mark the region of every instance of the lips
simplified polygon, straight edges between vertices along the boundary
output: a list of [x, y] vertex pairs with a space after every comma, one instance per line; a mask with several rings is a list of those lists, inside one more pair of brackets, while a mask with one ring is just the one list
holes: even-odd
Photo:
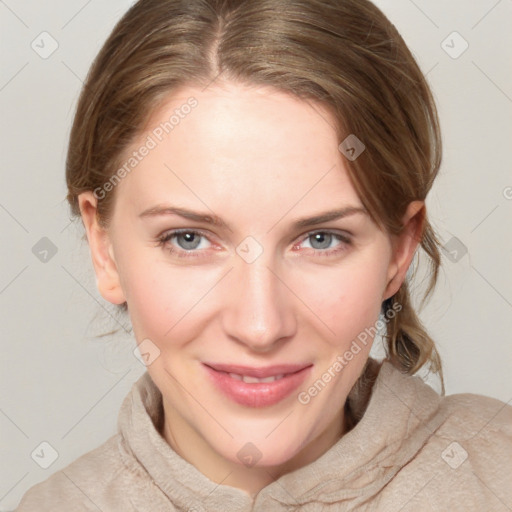
[[250, 407], [263, 407], [276, 404], [288, 396], [299, 386], [303, 383], [312, 368], [311, 364], [287, 365], [277, 365], [261, 368], [257, 368], [244, 366], [212, 363], [203, 363], [204, 368], [219, 391], [238, 404]]
[[233, 365], [210, 363], [203, 363], [219, 372], [231, 373], [260, 379], [278, 375], [284, 375], [297, 372], [311, 365], [310, 364], [296, 365], [284, 364], [258, 368], [237, 365]]

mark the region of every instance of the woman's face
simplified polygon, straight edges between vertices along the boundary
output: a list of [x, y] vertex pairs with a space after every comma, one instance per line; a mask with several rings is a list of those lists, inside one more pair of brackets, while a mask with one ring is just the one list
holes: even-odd
[[[205, 89], [184, 88], [154, 114], [143, 137], [127, 152], [139, 162], [115, 188], [116, 200], [108, 235], [95, 241], [87, 211], [88, 192], [80, 198], [102, 296], [114, 303], [127, 302], [136, 340], [146, 354], [148, 371], [164, 397], [166, 439], [190, 461], [210, 454], [237, 465], [280, 466], [292, 460], [306, 462], [322, 454], [342, 434], [343, 404], [367, 359], [382, 301], [397, 292], [417, 245], [410, 237], [399, 246], [370, 220], [348, 177], [345, 158], [339, 149], [332, 117], [323, 109], [276, 90], [228, 84]], [[253, 382], [258, 377], [267, 377], [267, 382]]]

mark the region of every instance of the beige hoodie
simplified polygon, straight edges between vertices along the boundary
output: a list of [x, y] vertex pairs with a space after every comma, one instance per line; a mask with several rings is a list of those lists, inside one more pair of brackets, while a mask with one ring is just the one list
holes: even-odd
[[371, 371], [380, 367], [372, 362], [350, 395], [348, 402], [357, 422], [332, 448], [311, 464], [281, 477], [261, 490], [254, 499], [240, 489], [214, 483], [176, 453], [165, 441], [156, 427], [162, 420], [161, 395], [147, 372], [137, 381], [123, 403], [119, 414], [118, 433], [96, 449], [84, 455], [27, 492], [19, 505], [18, 512], [73, 512], [77, 511], [130, 512], [154, 512], [177, 511], [195, 512], [366, 511], [414, 512], [431, 511], [512, 511], [512, 407], [494, 399], [476, 395], [465, 394], [441, 397], [419, 378], [404, 375], [386, 361], [374, 376]]

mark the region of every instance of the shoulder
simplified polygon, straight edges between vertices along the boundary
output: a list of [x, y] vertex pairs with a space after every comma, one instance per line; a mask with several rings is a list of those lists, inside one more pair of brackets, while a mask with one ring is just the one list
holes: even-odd
[[374, 388], [375, 396], [382, 402], [378, 409], [380, 421], [373, 419], [380, 429], [388, 429], [387, 443], [393, 443], [386, 466], [394, 468], [380, 498], [385, 504], [391, 503], [404, 512], [423, 510], [448, 510], [455, 511], [478, 510], [508, 511], [512, 505], [512, 406], [494, 398], [473, 394], [460, 394], [440, 396], [418, 376], [408, 376], [388, 365], [384, 365]]
[[[512, 488], [510, 484], [512, 477], [512, 407], [498, 399], [472, 394], [459, 394], [440, 398], [436, 412], [424, 425], [429, 431], [425, 443], [406, 467], [406, 472], [415, 476], [421, 475], [421, 480], [425, 486], [422, 492], [424, 499], [434, 511], [437, 505], [443, 509], [460, 510], [474, 509], [483, 510], [508, 510], [512, 503]], [[424, 502], [418, 497], [410, 502], [413, 507]]]
[[[433, 435], [447, 444], [441, 455], [444, 461], [453, 469], [460, 466], [466, 469], [483, 483], [491, 481], [496, 485], [503, 484], [510, 488], [509, 484], [512, 477], [512, 406], [499, 400], [484, 396], [472, 394], [460, 394], [444, 397], [440, 403], [439, 412], [443, 417], [443, 421]], [[512, 506], [512, 496], [509, 490], [510, 503]]]
[[482, 395], [467, 393], [441, 396], [436, 392], [418, 376], [410, 376], [402, 373], [389, 364], [383, 364], [376, 385], [384, 388], [385, 394], [381, 390], [379, 397], [404, 407], [410, 414], [405, 416], [407, 422], [424, 426], [437, 436], [442, 436], [447, 438], [454, 437], [464, 441], [479, 442], [482, 438], [502, 440], [512, 439], [512, 406], [500, 400]]
[[497, 436], [507, 438], [512, 438], [512, 406], [495, 398], [474, 394], [456, 394], [443, 397], [440, 402], [439, 411], [447, 417], [443, 425], [443, 431], [455, 433], [464, 440], [477, 440], [481, 437]]
[[144, 485], [145, 478], [142, 471], [124, 448], [122, 437], [118, 434], [111, 437], [104, 443], [93, 450], [83, 455], [45, 480], [29, 489], [24, 495], [16, 511], [21, 512], [77, 511], [122, 510], [127, 512], [136, 510], [130, 491], [136, 483], [139, 487], [139, 492]]
[[443, 421], [435, 431], [433, 437], [447, 444], [441, 455], [443, 459], [451, 468], [464, 465], [478, 478], [491, 479], [496, 483], [502, 481], [505, 475], [508, 481], [512, 476], [512, 407], [508, 404], [496, 399], [484, 396], [472, 394], [458, 394], [445, 397], [441, 400], [438, 414], [443, 417]]

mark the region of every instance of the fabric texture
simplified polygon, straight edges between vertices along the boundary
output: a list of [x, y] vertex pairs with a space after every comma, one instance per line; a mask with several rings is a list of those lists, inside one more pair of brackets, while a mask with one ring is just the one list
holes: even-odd
[[175, 511], [186, 512], [377, 511], [419, 512], [424, 511], [511, 511], [512, 505], [512, 407], [498, 400], [478, 395], [464, 394], [441, 397], [418, 377], [405, 376], [386, 361], [381, 365], [371, 361], [351, 392], [347, 403], [353, 417], [351, 430], [317, 460], [302, 468], [284, 475], [264, 488], [253, 498], [240, 489], [215, 483], [178, 455], [159, 433], [163, 412], [161, 395], [147, 372], [136, 382], [123, 402], [118, 419], [118, 433], [97, 448], [85, 454], [41, 483], [34, 486], [23, 496], [17, 512], [90, 512], [158, 512]]

